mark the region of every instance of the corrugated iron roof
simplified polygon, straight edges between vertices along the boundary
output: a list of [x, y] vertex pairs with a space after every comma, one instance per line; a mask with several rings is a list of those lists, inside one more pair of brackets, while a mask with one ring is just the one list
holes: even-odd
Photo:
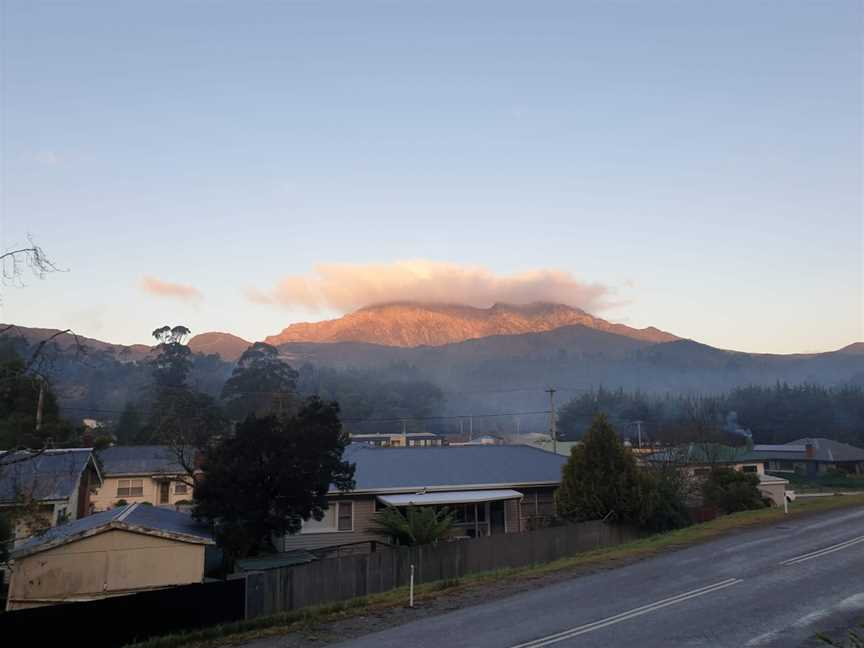
[[65, 500], [72, 495], [86, 466], [92, 461], [92, 449], [51, 449], [38, 452], [20, 451], [0, 453], [0, 503], [12, 503], [20, 500], [22, 496], [40, 501]]
[[176, 540], [206, 544], [213, 544], [213, 536], [207, 527], [194, 520], [190, 515], [169, 509], [136, 503], [80, 518], [71, 522], [53, 527], [42, 533], [29, 539], [13, 551], [12, 558], [18, 558], [45, 550], [114, 528], [147, 534], [160, 535], [166, 534]]
[[357, 491], [415, 491], [423, 488], [444, 490], [456, 487], [503, 487], [536, 483], [556, 483], [560, 481], [562, 467], [567, 461], [566, 457], [525, 445], [499, 445], [453, 446], [418, 448], [374, 448], [361, 444], [351, 444], [346, 450], [344, 459], [356, 465], [355, 479]]

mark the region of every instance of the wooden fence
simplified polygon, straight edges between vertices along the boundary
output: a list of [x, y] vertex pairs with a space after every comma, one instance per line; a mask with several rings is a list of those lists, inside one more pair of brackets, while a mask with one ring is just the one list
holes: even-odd
[[462, 577], [470, 574], [542, 563], [598, 548], [617, 545], [639, 537], [638, 532], [627, 527], [608, 525], [602, 522], [588, 522], [521, 533], [495, 535], [470, 540], [442, 543], [436, 546], [382, 548], [372, 553], [321, 560], [303, 565], [246, 574], [246, 619], [268, 615], [308, 606], [341, 601], [387, 591], [407, 585], [411, 566], [415, 565], [415, 580], [417, 584]]

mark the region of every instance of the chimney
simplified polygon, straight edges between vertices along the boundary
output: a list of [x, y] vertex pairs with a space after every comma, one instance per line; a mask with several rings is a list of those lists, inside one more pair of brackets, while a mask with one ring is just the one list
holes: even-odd
[[808, 459], [813, 459], [815, 453], [814, 446], [812, 442], [808, 440], [805, 444], [805, 457]]

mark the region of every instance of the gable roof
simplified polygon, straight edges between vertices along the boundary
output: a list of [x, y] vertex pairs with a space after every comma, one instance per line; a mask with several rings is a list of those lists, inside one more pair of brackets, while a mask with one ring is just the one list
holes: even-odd
[[11, 555], [15, 559], [41, 552], [113, 529], [168, 538], [177, 541], [198, 544], [215, 544], [212, 535], [208, 529], [194, 520], [190, 515], [169, 509], [136, 503], [87, 516], [49, 529], [43, 533], [33, 537], [18, 547]]
[[560, 482], [562, 466], [567, 462], [566, 457], [525, 445], [496, 445], [452, 446], [417, 448], [375, 448], [362, 444], [350, 444], [345, 452], [344, 459], [355, 465], [355, 492], [386, 492], [415, 491], [419, 489], [440, 490], [505, 487], [536, 484], [556, 484]]
[[813, 446], [813, 456], [811, 460], [827, 462], [860, 461], [864, 461], [864, 450], [851, 445], [826, 438], [804, 438], [785, 444], [788, 446], [800, 446], [804, 452], [806, 460], [806, 446], [809, 444]]
[[75, 492], [83, 472], [88, 466], [92, 465], [101, 483], [101, 474], [90, 447], [81, 449], [50, 449], [39, 452], [19, 451], [0, 453], [0, 503], [13, 503], [19, 501], [22, 495], [38, 501], [54, 501], [67, 499]]
[[170, 446], [150, 445], [148, 446], [112, 446], [97, 453], [102, 464], [104, 476], [133, 475], [180, 474], [185, 472], [178, 460], [175, 452]]
[[745, 447], [736, 447], [713, 443], [690, 443], [677, 446], [648, 455], [646, 460], [656, 462], [670, 462], [688, 465], [715, 464], [731, 464], [763, 461], [768, 458], [765, 454], [755, 449], [749, 449]]

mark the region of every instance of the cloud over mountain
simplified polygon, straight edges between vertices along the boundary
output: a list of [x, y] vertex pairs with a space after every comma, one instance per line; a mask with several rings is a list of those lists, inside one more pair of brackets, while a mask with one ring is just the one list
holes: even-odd
[[601, 309], [609, 303], [610, 289], [602, 284], [582, 282], [566, 271], [543, 269], [510, 275], [499, 275], [486, 268], [425, 260], [412, 260], [375, 264], [319, 264], [310, 274], [285, 277], [270, 291], [247, 290], [247, 295], [252, 301], [315, 310], [329, 309], [345, 312], [369, 305], [407, 301], [427, 303], [460, 304], [484, 308], [498, 302], [520, 304], [542, 301], [558, 303], [593, 311]]
[[149, 294], [159, 297], [170, 298], [188, 302], [199, 302], [203, 297], [202, 293], [194, 287], [189, 285], [164, 281], [152, 276], [144, 276], [140, 282], [140, 286], [143, 291]]

